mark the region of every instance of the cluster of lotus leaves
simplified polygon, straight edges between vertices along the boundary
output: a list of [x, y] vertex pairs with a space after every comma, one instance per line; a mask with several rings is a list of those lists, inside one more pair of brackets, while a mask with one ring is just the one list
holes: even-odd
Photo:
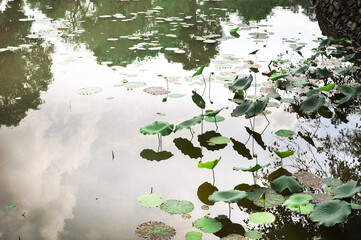
[[228, 203], [234, 203], [238, 202], [247, 196], [247, 194], [245, 191], [233, 190], [228, 190], [226, 191], [217, 191], [208, 197], [208, 200], [214, 202], [222, 201]]
[[174, 125], [166, 122], [158, 121], [156, 121], [142, 128], [140, 128], [140, 132], [145, 135], [152, 135], [159, 134], [163, 136], [166, 136], [172, 133], [173, 131]]

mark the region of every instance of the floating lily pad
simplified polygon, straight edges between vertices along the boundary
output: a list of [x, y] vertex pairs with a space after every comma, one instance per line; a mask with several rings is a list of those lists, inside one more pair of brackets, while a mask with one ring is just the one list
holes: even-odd
[[293, 131], [284, 129], [281, 129], [277, 131], [274, 133], [278, 136], [283, 137], [291, 137], [294, 133]]
[[160, 205], [161, 210], [168, 213], [172, 215], [176, 214], [180, 214], [180, 215], [189, 213], [193, 211], [194, 207], [193, 203], [189, 201], [170, 200], [167, 200]]
[[121, 86], [126, 87], [124, 88], [131, 89], [138, 88], [146, 86], [146, 83], [142, 82], [125, 82], [127, 83], [122, 83]]
[[89, 95], [101, 92], [102, 90], [102, 88], [98, 87], [85, 87], [87, 88], [83, 88], [79, 90], [77, 90], [77, 93], [81, 95]]
[[243, 236], [238, 234], [230, 234], [230, 235], [220, 238], [220, 240], [245, 240], [247, 239]]
[[291, 195], [288, 200], [285, 201], [284, 205], [292, 210], [292, 209], [297, 208], [295, 209], [302, 207], [300, 206], [304, 206], [308, 205], [310, 200], [314, 198], [311, 195], [307, 194], [293, 194], [295, 195]]
[[308, 204], [297, 207], [290, 206], [288, 207], [291, 211], [298, 212], [305, 215], [308, 214], [309, 214], [313, 211], [314, 207], [314, 204], [312, 204], [308, 203]]
[[351, 212], [351, 208], [350, 204], [344, 201], [340, 200], [327, 200], [323, 202], [316, 205], [310, 215], [311, 220], [318, 222], [319, 222], [323, 225], [329, 227], [334, 225], [345, 221]]
[[138, 197], [137, 199], [140, 204], [144, 207], [151, 208], [160, 206], [163, 202], [163, 201], [162, 197], [157, 194], [149, 193], [148, 194], [144, 194]]
[[218, 145], [226, 144], [231, 141], [230, 140], [230, 139], [226, 137], [220, 136], [216, 136], [218, 137], [213, 137], [209, 139], [209, 143], [210, 141], [209, 145], [213, 145], [211, 144]]
[[221, 122], [225, 120], [225, 118], [221, 116], [217, 116], [213, 117], [207, 117], [206, 116], [205, 121], [213, 123], [215, 122], [219, 123], [217, 122]]
[[166, 151], [155, 152], [154, 150], [150, 149], [144, 149], [140, 154], [141, 157], [148, 160], [153, 161], [158, 161], [166, 160], [173, 156], [174, 155], [170, 152]]
[[275, 221], [275, 217], [272, 213], [266, 212], [258, 212], [250, 214], [249, 218], [251, 221], [252, 222], [258, 224], [264, 224], [271, 223]]
[[252, 188], [252, 190], [248, 192], [247, 193], [247, 199], [251, 200], [256, 206], [268, 208], [279, 206], [285, 202], [285, 198], [281, 195], [275, 192], [273, 189], [261, 187], [256, 187], [258, 188]]
[[180, 94], [174, 93], [176, 94], [170, 94], [169, 97], [172, 98], [180, 98], [186, 96], [186, 94]]
[[208, 200], [214, 202], [222, 201], [228, 203], [235, 203], [239, 201], [247, 196], [247, 194], [245, 191], [233, 190], [229, 190], [227, 191], [218, 191], [214, 192], [211, 196], [209, 196]]
[[205, 217], [203, 218], [198, 219], [193, 223], [194, 227], [195, 227], [206, 233], [213, 233], [217, 232], [222, 229], [222, 224], [216, 220], [212, 218]]
[[279, 194], [280, 193], [287, 189], [288, 190], [292, 193], [298, 193], [303, 191], [303, 188], [297, 180], [292, 177], [288, 176], [282, 176], [276, 179], [271, 182], [272, 188], [276, 190]]
[[296, 101], [292, 98], [283, 98], [279, 101], [281, 102], [286, 103], [293, 103]]
[[261, 233], [260, 233], [256, 231], [249, 231], [245, 233], [245, 237], [252, 239], [261, 239], [262, 237]]
[[203, 235], [202, 233], [194, 231], [190, 232], [188, 232], [185, 237], [186, 240], [201, 240]]
[[322, 179], [318, 177], [314, 174], [310, 172], [302, 171], [295, 173], [294, 175], [302, 185], [315, 188], [322, 188], [320, 187], [321, 185]]
[[152, 95], [165, 95], [171, 92], [169, 91], [168, 91], [162, 87], [158, 86], [154, 87], [149, 87], [144, 89], [143, 91]]
[[221, 156], [220, 158], [213, 161], [203, 162], [205, 163], [199, 162], [198, 164], [198, 168], [201, 168], [214, 169], [218, 163], [221, 159]]
[[266, 96], [270, 98], [275, 98], [275, 99], [280, 97], [280, 94], [276, 93], [270, 93]]
[[140, 237], [144, 239], [148, 239], [155, 240], [153, 239], [162, 240], [168, 240], [175, 236], [176, 232], [174, 228], [169, 226], [162, 222], [156, 221], [150, 221], [142, 224], [137, 227], [135, 233]]
[[145, 135], [149, 135], [160, 134], [163, 136], [166, 136], [172, 133], [173, 131], [174, 125], [166, 122], [158, 121], [156, 121], [142, 128], [140, 128], [140, 132]]
[[336, 195], [335, 198], [340, 199], [345, 198], [349, 198], [353, 197], [356, 193], [361, 192], [361, 187], [360, 180], [358, 181], [350, 181], [338, 187], [332, 189], [332, 192]]
[[332, 178], [325, 178], [321, 181], [325, 184], [329, 186], [333, 186], [336, 187], [341, 185], [342, 183], [342, 181], [338, 179]]

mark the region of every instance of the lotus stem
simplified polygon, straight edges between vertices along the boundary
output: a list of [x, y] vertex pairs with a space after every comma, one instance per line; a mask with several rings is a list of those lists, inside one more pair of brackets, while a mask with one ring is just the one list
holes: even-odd
[[218, 129], [218, 124], [217, 126], [216, 116], [214, 116], [214, 120], [216, 127], [216, 132]]
[[194, 130], [191, 128], [190, 127], [191, 139], [190, 141], [192, 141], [194, 136]]
[[211, 75], [215, 74], [212, 72], [209, 76], [209, 100], [212, 105], [213, 103], [211, 100]]
[[153, 187], [151, 187], [151, 190], [150, 192], [152, 195], [153, 191]]
[[229, 211], [229, 220], [231, 217], [231, 208], [230, 203], [228, 203]]
[[205, 86], [204, 87], [203, 92], [201, 96], [203, 97], [204, 94], [206, 89], [206, 81], [204, 76], [202, 73], [203, 81]]
[[158, 147], [157, 152], [161, 151], [160, 150], [160, 134], [159, 133], [157, 134], [158, 140]]
[[214, 169], [212, 169], [213, 181], [213, 187], [215, 184], [215, 176]]

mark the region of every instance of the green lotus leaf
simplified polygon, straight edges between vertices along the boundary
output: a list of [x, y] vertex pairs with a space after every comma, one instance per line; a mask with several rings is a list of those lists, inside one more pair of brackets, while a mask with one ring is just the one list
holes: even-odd
[[308, 203], [308, 204], [297, 207], [292, 206], [288, 206], [288, 207], [291, 211], [298, 212], [305, 215], [310, 214], [313, 210], [315, 205], [313, 204]]
[[280, 94], [276, 93], [269, 93], [267, 96], [267, 97], [276, 99], [280, 97]]
[[281, 158], [285, 158], [293, 155], [294, 153], [294, 151], [284, 151], [282, 152], [275, 150], [272, 151], [274, 152]]
[[267, 106], [268, 102], [269, 102], [269, 98], [266, 98], [266, 99], [262, 101], [258, 101], [258, 100], [254, 103], [246, 113], [246, 118], [251, 118], [258, 115], [259, 114], [264, 111]]
[[216, 191], [218, 191], [218, 188], [207, 182], [205, 182], [199, 186], [197, 190], [197, 195], [200, 201], [205, 204], [210, 205], [214, 205], [214, 202], [209, 201], [208, 198], [211, 195]]
[[293, 135], [294, 133], [293, 131], [284, 129], [281, 129], [277, 131], [274, 133], [278, 136], [283, 137], [289, 137]]
[[293, 194], [295, 195], [291, 195], [287, 201], [283, 204], [287, 207], [288, 207], [292, 210], [291, 208], [301, 208], [299, 207], [304, 206], [310, 203], [308, 202], [313, 198], [311, 195], [307, 194]]
[[229, 190], [227, 191], [218, 191], [214, 192], [211, 196], [209, 196], [208, 200], [214, 202], [222, 201], [228, 203], [235, 203], [239, 201], [247, 196], [247, 194], [245, 191], [233, 190]]
[[307, 97], [310, 97], [314, 95], [319, 95], [319, 94], [321, 91], [321, 89], [317, 88], [315, 89], [313, 89], [307, 92]]
[[229, 90], [231, 90], [233, 92], [245, 90], [247, 90], [250, 86], [253, 80], [252, 74], [247, 77], [241, 78], [234, 81], [234, 82], [230, 87], [229, 85]]
[[333, 72], [328, 70], [325, 66], [323, 69], [319, 68], [317, 68], [315, 72], [314, 72], [318, 78], [323, 78], [321, 79], [331, 77], [333, 76]]
[[252, 172], [258, 171], [260, 169], [270, 166], [271, 164], [262, 165], [256, 164], [255, 166], [247, 168], [242, 168], [234, 167], [233, 170], [235, 171], [239, 171], [239, 170], [243, 171]]
[[361, 204], [353, 203], [351, 203], [351, 208], [355, 210], [361, 210]]
[[351, 87], [347, 85], [340, 85], [338, 86], [337, 86], [336, 90], [337, 90], [345, 95], [345, 96], [354, 97], [356, 93], [356, 89]]
[[219, 123], [217, 122], [221, 122], [225, 120], [225, 118], [221, 116], [217, 116], [213, 117], [207, 117], [206, 116], [205, 121], [213, 123], [215, 122]]
[[181, 215], [189, 213], [193, 211], [194, 207], [193, 203], [189, 201], [170, 200], [167, 200], [160, 205], [161, 210], [168, 213], [172, 215], [176, 214], [180, 214]]
[[260, 233], [256, 231], [249, 231], [245, 233], [245, 237], [252, 239], [261, 239], [262, 237], [261, 233]]
[[329, 107], [323, 106], [319, 108], [318, 112], [321, 116], [325, 118], [330, 119], [333, 117], [333, 112], [329, 110], [331, 109], [327, 108]]
[[280, 193], [287, 189], [292, 193], [298, 193], [303, 191], [303, 188], [297, 180], [292, 177], [288, 176], [282, 176], [276, 179], [271, 182], [272, 188], [276, 190], [279, 194]]
[[216, 145], [222, 144], [226, 144], [231, 141], [230, 140], [230, 139], [226, 137], [222, 136], [216, 136], [218, 137], [213, 137], [209, 139], [209, 142]]
[[351, 212], [351, 208], [350, 204], [345, 201], [339, 200], [327, 200], [323, 202], [318, 204], [317, 203], [310, 215], [311, 220], [316, 222], [320, 222], [321, 224], [325, 226], [330, 227], [338, 223], [344, 222], [347, 218]]
[[230, 30], [230, 33], [234, 33], [238, 31], [239, 27], [237, 27], [235, 28]]
[[193, 101], [199, 108], [204, 109], [205, 109], [206, 104], [205, 103], [204, 99], [199, 94], [194, 91], [191, 92], [193, 93], [192, 98]]
[[193, 226], [197, 228], [206, 233], [213, 233], [217, 232], [222, 229], [222, 224], [216, 220], [212, 218], [205, 217], [203, 218], [197, 219], [193, 224]]
[[236, 107], [231, 114], [232, 117], [237, 117], [241, 116], [245, 114], [251, 109], [254, 104], [254, 102], [250, 100], [245, 100], [245, 101]]
[[256, 224], [264, 224], [271, 223], [275, 221], [275, 217], [272, 213], [266, 212], [257, 212], [255, 213], [251, 213], [249, 217], [250, 221]]
[[267, 178], [269, 182], [270, 182], [277, 178], [281, 176], [292, 176], [292, 173], [291, 173], [287, 170], [283, 168], [280, 168], [270, 173]]
[[236, 38], [239, 38], [241, 36], [236, 32], [230, 32], [230, 35]]
[[213, 161], [203, 162], [205, 163], [199, 162], [198, 164], [198, 168], [201, 168], [214, 169], [218, 163], [221, 159], [221, 156], [220, 158]]
[[205, 67], [205, 65], [203, 65], [191, 76], [194, 77], [200, 75], [201, 75]]
[[203, 156], [202, 151], [202, 149], [193, 145], [192, 142], [187, 139], [183, 138], [175, 138], [173, 141], [178, 149], [183, 153], [183, 154], [195, 159], [200, 158]]
[[210, 117], [214, 117], [224, 109], [228, 109], [228, 107], [224, 107], [222, 108], [217, 110], [211, 111], [207, 111], [207, 114], [206, 112], [205, 116]]
[[303, 74], [309, 69], [310, 65], [306, 65], [298, 69], [294, 72], [294, 75], [299, 76], [297, 75]]
[[336, 199], [349, 198], [353, 197], [356, 193], [361, 192], [361, 187], [360, 180], [356, 181], [350, 181], [338, 187], [332, 189], [332, 192], [336, 195], [335, 197]]
[[228, 145], [226, 144], [216, 144], [212, 143], [209, 141], [211, 138], [220, 136], [222, 135], [214, 131], [208, 131], [202, 134], [198, 135], [198, 140], [201, 146], [205, 147], [208, 150], [213, 151], [222, 149], [226, 147]]
[[333, 43], [334, 39], [331, 37], [328, 38], [321, 41], [318, 48], [321, 49], [327, 48], [328, 47]]
[[308, 97], [306, 100], [301, 103], [300, 111], [301, 110], [305, 112], [312, 112], [316, 111], [321, 107], [324, 105], [325, 101], [325, 97], [317, 95], [315, 95]]
[[158, 161], [166, 160], [173, 156], [173, 154], [172, 153], [167, 151], [155, 152], [154, 150], [150, 149], [144, 149], [140, 154], [141, 157], [148, 160], [153, 161]]
[[174, 228], [169, 226], [162, 222], [154, 221], [149, 221], [137, 226], [136, 231], [135, 231], [138, 236], [144, 239], [149, 239], [166, 240], [170, 239], [175, 236], [176, 232]]
[[199, 116], [194, 117], [191, 119], [185, 121], [177, 125], [176, 126], [174, 130], [174, 132], [176, 132], [185, 128], [189, 128], [188, 129], [193, 126], [202, 122], [203, 118], [204, 118], [203, 115], [199, 115]]
[[202, 233], [194, 231], [190, 231], [192, 232], [188, 232], [185, 237], [186, 240], [201, 240], [203, 235]]
[[243, 236], [238, 234], [231, 234], [229, 235], [228, 235], [224, 237], [220, 238], [220, 240], [245, 240], [247, 239]]
[[140, 204], [144, 207], [151, 208], [160, 206], [163, 202], [163, 201], [162, 197], [157, 194], [149, 193], [148, 194], [144, 194], [138, 197], [137, 199]]
[[279, 101], [281, 102], [286, 103], [294, 103], [295, 100], [292, 98], [283, 98]]
[[247, 193], [247, 199], [251, 200], [256, 206], [268, 208], [273, 207], [279, 206], [285, 202], [285, 198], [281, 195], [275, 192], [273, 189], [261, 187], [256, 187], [258, 188], [252, 188], [252, 190], [248, 192]]
[[356, 71], [357, 70], [351, 67], [346, 67], [348, 68], [340, 68], [337, 74], [340, 75], [348, 75]]
[[166, 136], [172, 133], [173, 131], [174, 125], [166, 122], [158, 121], [156, 121], [142, 128], [140, 128], [140, 132], [145, 135], [149, 135], [160, 134], [163, 136]]
[[333, 83], [322, 87], [320, 87], [321, 90], [326, 91], [330, 91], [337, 85]]
[[8, 210], [10, 210], [16, 208], [16, 205], [10, 204], [11, 205], [7, 205], [6, 208]]
[[81, 95], [89, 95], [101, 92], [102, 90], [102, 88], [98, 87], [85, 87], [87, 88], [83, 88], [79, 90], [77, 90], [77, 93]]
[[274, 73], [270, 76], [269, 80], [274, 81], [278, 80], [279, 79], [287, 77], [289, 74], [286, 74], [282, 72], [283, 73]]

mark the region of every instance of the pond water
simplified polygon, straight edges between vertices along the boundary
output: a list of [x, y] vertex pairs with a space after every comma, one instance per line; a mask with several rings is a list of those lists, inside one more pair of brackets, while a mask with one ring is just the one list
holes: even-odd
[[[0, 5], [0, 173], [0, 239], [47, 239], [141, 239], [136, 233], [137, 226], [150, 221], [163, 222], [177, 230], [173, 239], [185, 239], [186, 233], [194, 231], [202, 233], [204, 239], [218, 239], [232, 233], [244, 234], [252, 230], [261, 233], [261, 239], [360, 239], [360, 213], [355, 209], [330, 228], [311, 220], [309, 214], [301, 214], [284, 206], [261, 208], [245, 198], [242, 203], [209, 202], [208, 197], [217, 189], [221, 191], [235, 189], [251, 191], [253, 183], [270, 188], [270, 178], [291, 173], [302, 183], [304, 192], [313, 196], [312, 203], [317, 204], [337, 194], [325, 190], [328, 185], [320, 182], [322, 178], [334, 178], [346, 182], [361, 179], [360, 159], [361, 147], [359, 81], [360, 77], [359, 58], [349, 50], [349, 41], [329, 42], [322, 35], [310, 0], [239, 0], [205, 1], [198, 0], [166, 1], [159, 0], [119, 1], [108, 0], [98, 1], [81, 0], [65, 1], [1, 0]], [[213, 117], [191, 124], [192, 131], [185, 128], [163, 137], [141, 134], [140, 129], [158, 120], [176, 125], [212, 110], [223, 109], [218, 115], [225, 119], [214, 124]], [[159, 207], [145, 208], [138, 201], [138, 197], [151, 192], [160, 195], [164, 201], [172, 199], [190, 201], [195, 207], [188, 215], [171, 215]], [[209, 219], [217, 218], [223, 225], [222, 230], [214, 234], [203, 232], [192, 223], [205, 216]], [[259, 226], [248, 219], [250, 213], [264, 211], [275, 214], [275, 222]], [[246, 116], [233, 117], [235, 108], [247, 104], [256, 105]], [[214, 170], [198, 167], [198, 163], [211, 161], [221, 158]], [[239, 82], [236, 95], [229, 88], [238, 79], [254, 79], [246, 86]], [[257, 164], [265, 166], [256, 172], [234, 171], [233, 167], [248, 168]], [[229, 143], [212, 145], [211, 137], [224, 136]], [[192, 101], [201, 94], [206, 104], [204, 111]], [[162, 229], [153, 229], [157, 237], [148, 239], [169, 239]], [[358, 181], [351, 202], [361, 202]], [[293, 131], [290, 137], [278, 136], [276, 132], [283, 129]], [[291, 156], [281, 159], [274, 151], [290, 151]], [[203, 66], [206, 85], [201, 75], [194, 74]], [[275, 70], [274, 80], [263, 74]], [[331, 91], [316, 90], [326, 85]], [[306, 179], [299, 172], [309, 174]], [[301, 66], [309, 66], [297, 72]], [[327, 214], [323, 218], [335, 217]]]

